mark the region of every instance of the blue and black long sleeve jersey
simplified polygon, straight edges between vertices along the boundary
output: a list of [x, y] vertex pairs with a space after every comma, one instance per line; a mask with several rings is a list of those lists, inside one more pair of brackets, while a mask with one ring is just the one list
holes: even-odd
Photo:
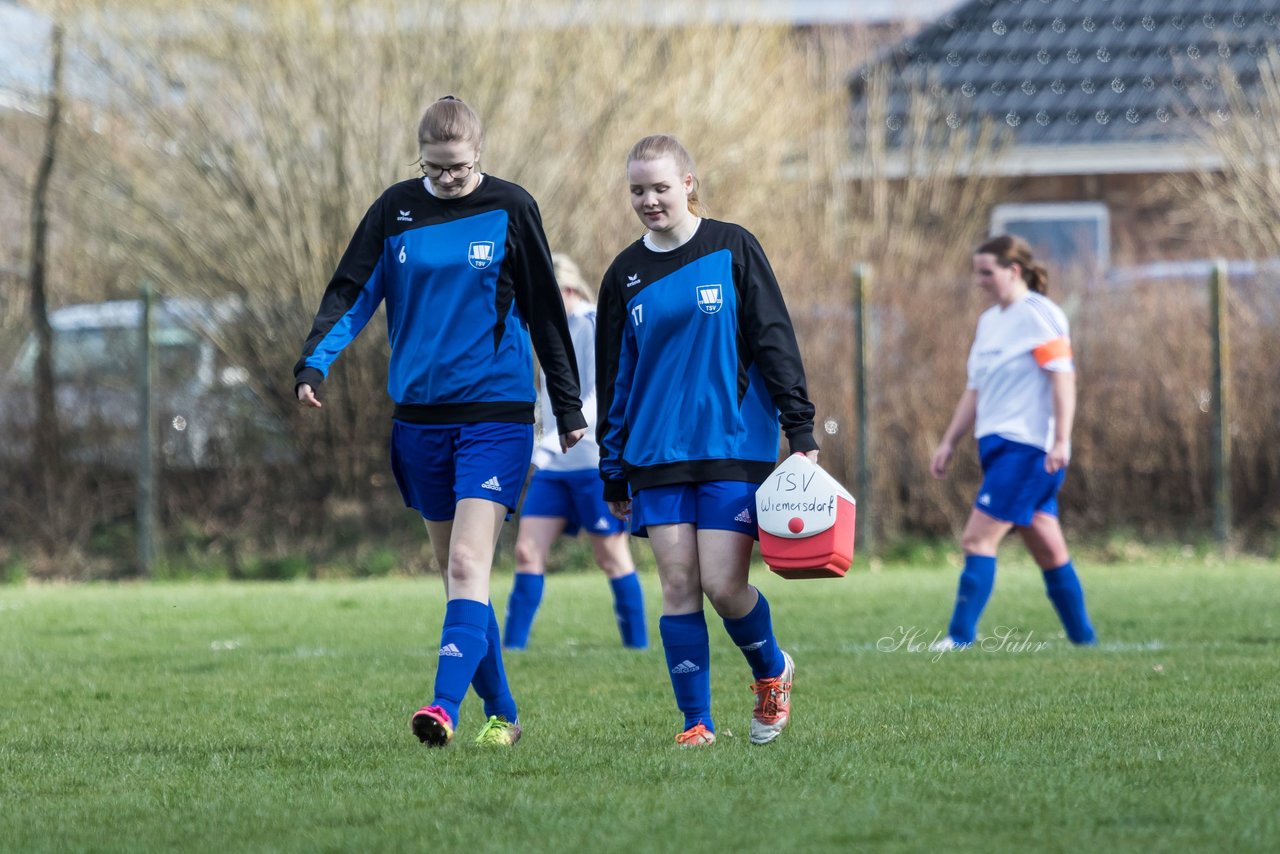
[[381, 302], [385, 301], [390, 345], [388, 391], [395, 403], [394, 418], [417, 423], [534, 422], [535, 395], [530, 338], [545, 375], [560, 433], [584, 428], [575, 358], [549, 250], [537, 205], [528, 193], [516, 185], [485, 174], [476, 190], [457, 199], [440, 199], [430, 194], [419, 178], [390, 186], [365, 214], [328, 285], [294, 373], [296, 382], [320, 386], [334, 360], [365, 326]]
[[654, 251], [638, 240], [617, 256], [601, 283], [597, 332], [598, 439], [606, 499], [625, 500], [631, 490], [676, 483], [723, 480], [763, 483], [777, 462], [780, 423], [793, 453], [817, 449], [813, 431], [815, 409], [808, 397], [804, 370], [791, 321], [777, 281], [760, 244], [748, 231], [734, 224], [704, 219], [689, 242], [670, 252]]

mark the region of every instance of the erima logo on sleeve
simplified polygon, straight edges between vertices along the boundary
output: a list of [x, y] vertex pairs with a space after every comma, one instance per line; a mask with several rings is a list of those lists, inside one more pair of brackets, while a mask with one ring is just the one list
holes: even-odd
[[407, 210], [399, 210], [399, 214], [396, 221], [408, 222], [412, 222], [413, 220], [411, 211]]
[[720, 284], [698, 285], [696, 289], [698, 307], [706, 314], [716, 314], [723, 305], [722, 288]]
[[489, 266], [493, 259], [494, 247], [494, 241], [474, 241], [470, 243], [468, 254], [468, 259], [471, 265], [477, 269], [483, 269]]
[[640, 277], [636, 274], [629, 274], [626, 283], [626, 287], [629, 288], [637, 286], [641, 283]]

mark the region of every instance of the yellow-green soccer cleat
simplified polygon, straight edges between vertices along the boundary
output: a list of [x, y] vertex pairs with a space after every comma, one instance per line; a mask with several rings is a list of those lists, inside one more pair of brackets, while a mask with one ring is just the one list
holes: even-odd
[[475, 739], [475, 743], [481, 745], [506, 746], [512, 746], [520, 739], [522, 732], [520, 724], [509, 722], [497, 716], [490, 716]]

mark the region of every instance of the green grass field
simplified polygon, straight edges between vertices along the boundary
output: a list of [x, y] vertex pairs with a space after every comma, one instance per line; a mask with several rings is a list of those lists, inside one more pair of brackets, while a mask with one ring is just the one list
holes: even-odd
[[[7, 851], [170, 850], [584, 851], [1151, 850], [1275, 851], [1280, 848], [1280, 572], [1274, 563], [1246, 560], [1215, 564], [1197, 560], [1080, 567], [1102, 646], [1082, 651], [1067, 645], [1032, 567], [1006, 559], [982, 630], [1014, 629], [1009, 639], [941, 657], [921, 649], [948, 617], [956, 573], [938, 569], [862, 570], [836, 581], [781, 581], [760, 570], [755, 579], [770, 597], [781, 641], [798, 662], [792, 725], [774, 745], [755, 748], [745, 738], [752, 699], [742, 657], [712, 621], [715, 712], [721, 740], [708, 750], [679, 750], [672, 740], [679, 726], [659, 647], [630, 654], [618, 646], [604, 579], [587, 573], [551, 577], [530, 650], [507, 658], [526, 736], [513, 750], [482, 749], [469, 742], [482, 721], [474, 696], [465, 702], [458, 741], [447, 750], [424, 750], [409, 733], [408, 716], [429, 697], [443, 603], [437, 578], [274, 584], [181, 584], [0, 587], [0, 848]], [[646, 573], [651, 638], [656, 642], [656, 577]], [[510, 576], [497, 577], [495, 594], [504, 603]]]

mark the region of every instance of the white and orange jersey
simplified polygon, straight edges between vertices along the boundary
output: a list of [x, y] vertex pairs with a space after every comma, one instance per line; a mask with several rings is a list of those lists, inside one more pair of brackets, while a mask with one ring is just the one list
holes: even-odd
[[995, 305], [981, 315], [968, 360], [968, 388], [977, 391], [975, 437], [998, 435], [1009, 440], [1051, 450], [1053, 443], [1055, 423], [1049, 372], [1073, 372], [1074, 366], [1067, 318], [1058, 306], [1041, 294], [1029, 292], [1025, 297], [1005, 308]]

